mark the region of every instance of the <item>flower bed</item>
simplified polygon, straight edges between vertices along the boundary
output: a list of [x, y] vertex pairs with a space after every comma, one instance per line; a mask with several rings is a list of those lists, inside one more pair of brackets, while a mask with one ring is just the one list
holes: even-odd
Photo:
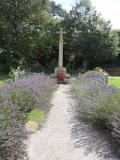
[[34, 110], [32, 109], [37, 108], [45, 111], [49, 109], [49, 101], [51, 97], [52, 91], [54, 90], [55, 82], [54, 80], [49, 78], [49, 77], [42, 75], [30, 75], [32, 76], [27, 76], [22, 79], [18, 80], [14, 82], [11, 82], [1, 87], [0, 94], [0, 159], [3, 160], [19, 160], [17, 159], [22, 160], [26, 153], [25, 152], [25, 148], [23, 144], [23, 139], [27, 138], [27, 134], [24, 128], [25, 123], [27, 119], [27, 115], [29, 111]]
[[76, 110], [75, 115], [76, 113], [76, 118], [78, 121], [85, 120], [92, 121], [90, 122], [96, 123], [105, 127], [106, 129], [106, 127], [110, 130], [111, 136], [115, 138], [119, 143], [120, 141], [120, 90], [116, 88], [99, 82], [89, 78], [82, 78], [84, 79], [76, 80], [74, 81], [72, 87], [73, 85], [73, 91], [76, 101], [77, 101]]

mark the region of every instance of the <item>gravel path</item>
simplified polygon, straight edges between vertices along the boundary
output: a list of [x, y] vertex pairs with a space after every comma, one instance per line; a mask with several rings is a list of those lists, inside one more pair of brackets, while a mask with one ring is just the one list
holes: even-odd
[[[118, 158], [109, 158], [104, 156], [104, 159], [101, 155], [98, 158], [99, 152], [106, 152], [106, 146], [109, 151], [108, 145], [110, 144], [106, 141], [106, 138], [101, 138], [99, 132], [94, 130], [94, 133], [89, 126], [82, 124], [78, 124], [79, 128], [73, 125], [77, 123], [74, 122], [73, 113], [74, 101], [73, 101], [71, 96], [69, 93], [70, 89], [70, 85], [60, 85], [57, 91], [54, 93], [52, 101], [53, 106], [52, 107], [49, 113], [48, 118], [43, 128], [42, 128], [34, 134], [32, 134], [27, 143], [28, 147], [28, 155], [30, 160], [104, 160], [108, 159], [111, 160], [115, 160]], [[81, 147], [75, 147], [76, 143], [75, 143], [77, 140], [78, 142]], [[89, 148], [87, 149], [91, 151], [86, 151], [86, 144], [82, 142], [86, 142]], [[72, 136], [72, 131], [76, 130], [74, 134], [74, 136]], [[92, 148], [89, 149], [92, 146]], [[98, 153], [96, 152], [99, 151]]]
[[81, 149], [74, 148], [74, 142], [71, 138], [71, 132], [72, 124], [70, 123], [71, 119], [71, 99], [69, 95], [70, 86], [68, 85], [60, 85], [57, 91], [54, 93], [52, 102], [53, 106], [50, 111], [45, 126], [39, 131], [38, 131], [29, 138], [28, 143], [28, 155], [30, 159], [31, 160], [94, 160], [98, 160], [95, 153], [93, 152], [89, 154], [86, 156], [84, 155], [84, 151], [85, 150]]

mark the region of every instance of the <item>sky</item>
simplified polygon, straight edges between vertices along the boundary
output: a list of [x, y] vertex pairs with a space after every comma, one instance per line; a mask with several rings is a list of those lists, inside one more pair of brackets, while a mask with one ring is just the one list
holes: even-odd
[[[101, 13], [103, 18], [107, 20], [110, 20], [112, 25], [114, 29], [120, 29], [120, 0], [91, 0], [92, 4], [96, 9], [97, 11]], [[65, 10], [70, 10], [71, 6], [75, 4], [75, 2], [77, 2], [80, 0], [54, 0], [57, 4], [60, 3], [58, 4], [62, 4], [63, 8], [67, 9]]]

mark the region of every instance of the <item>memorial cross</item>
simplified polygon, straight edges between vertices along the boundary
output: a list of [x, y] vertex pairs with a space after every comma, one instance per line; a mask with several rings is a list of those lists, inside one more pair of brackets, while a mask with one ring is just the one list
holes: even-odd
[[59, 34], [60, 32], [59, 43], [59, 56], [58, 63], [58, 67], [63, 67], [63, 34], [67, 33], [62, 31], [64, 30], [61, 28], [60, 27], [60, 31]]

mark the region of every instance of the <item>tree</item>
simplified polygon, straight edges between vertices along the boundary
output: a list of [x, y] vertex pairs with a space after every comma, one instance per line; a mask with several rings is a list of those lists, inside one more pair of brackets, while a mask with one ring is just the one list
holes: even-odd
[[0, 35], [1, 43], [2, 41], [0, 48], [1, 48], [1, 52], [0, 56], [1, 62], [11, 64], [9, 65], [16, 66], [21, 65], [25, 66], [29, 66], [36, 63], [41, 65], [45, 67], [45, 66], [53, 64], [55, 65], [57, 61], [58, 45], [56, 38], [60, 39], [54, 33], [58, 31], [59, 22], [55, 16], [59, 14], [62, 16], [62, 11], [63, 11], [60, 5], [55, 5], [55, 3], [47, 0], [33, 0], [35, 1], [27, 0], [6, 0], [6, 2], [5, 3], [1, 3], [0, 11], [1, 15], [0, 22], [0, 30], [2, 34]]
[[[63, 9], [61, 5], [57, 5], [53, 2], [48, 0], [0, 0], [0, 7], [0, 63], [8, 64], [11, 66], [16, 66], [21, 65], [24, 67], [29, 67], [35, 64], [46, 68], [50, 67], [54, 67], [57, 65], [58, 57], [58, 48], [59, 34], [57, 34], [61, 27], [66, 31], [66, 35], [64, 35], [64, 65], [71, 68], [77, 68], [81, 67], [82, 63], [90, 66], [99, 65], [107, 63], [112, 63], [114, 59], [115, 59], [119, 52], [119, 39], [117, 34], [111, 30], [111, 24], [103, 19], [92, 6], [90, 0], [82, 0], [78, 3], [68, 12]], [[80, 11], [82, 6], [82, 12]]]
[[117, 60], [117, 64], [120, 64], [120, 30], [113, 30], [113, 33], [116, 34], [117, 34], [119, 41], [118, 39], [119, 43], [118, 41], [119, 44], [118, 45], [118, 55], [116, 59]]
[[[85, 63], [90, 65], [88, 66], [100, 65], [112, 61], [113, 57], [117, 55], [118, 53], [118, 39], [117, 35], [112, 32], [111, 31], [111, 26], [109, 20], [108, 22], [103, 19], [92, 7], [89, 0], [82, 0], [81, 3], [75, 5], [77, 6], [73, 7], [71, 11], [67, 14], [62, 23], [64, 27], [68, 34], [66, 39], [66, 45], [67, 43], [66, 50], [66, 57], [74, 55], [74, 59], [72, 60], [76, 63], [74, 63], [77, 67], [81, 64], [81, 60], [85, 65]], [[82, 6], [83, 4], [86, 8], [85, 12], [80, 13], [78, 9], [78, 8]], [[70, 62], [65, 62], [68, 63], [72, 63]]]
[[1, 2], [0, 13], [0, 19], [1, 23], [0, 28], [1, 33], [2, 33], [0, 38], [2, 42], [0, 47], [2, 51], [1, 54], [1, 58], [5, 63], [9, 63], [11, 65], [17, 65], [26, 57], [26, 53], [30, 57], [33, 53], [35, 45], [34, 42], [34, 38], [33, 33], [34, 35], [37, 31], [38, 27], [40, 28], [40, 23], [44, 21], [44, 13], [46, 2], [43, 0], [40, 1], [36, 0], [33, 1], [29, 0], [7, 0], [3, 2]]

